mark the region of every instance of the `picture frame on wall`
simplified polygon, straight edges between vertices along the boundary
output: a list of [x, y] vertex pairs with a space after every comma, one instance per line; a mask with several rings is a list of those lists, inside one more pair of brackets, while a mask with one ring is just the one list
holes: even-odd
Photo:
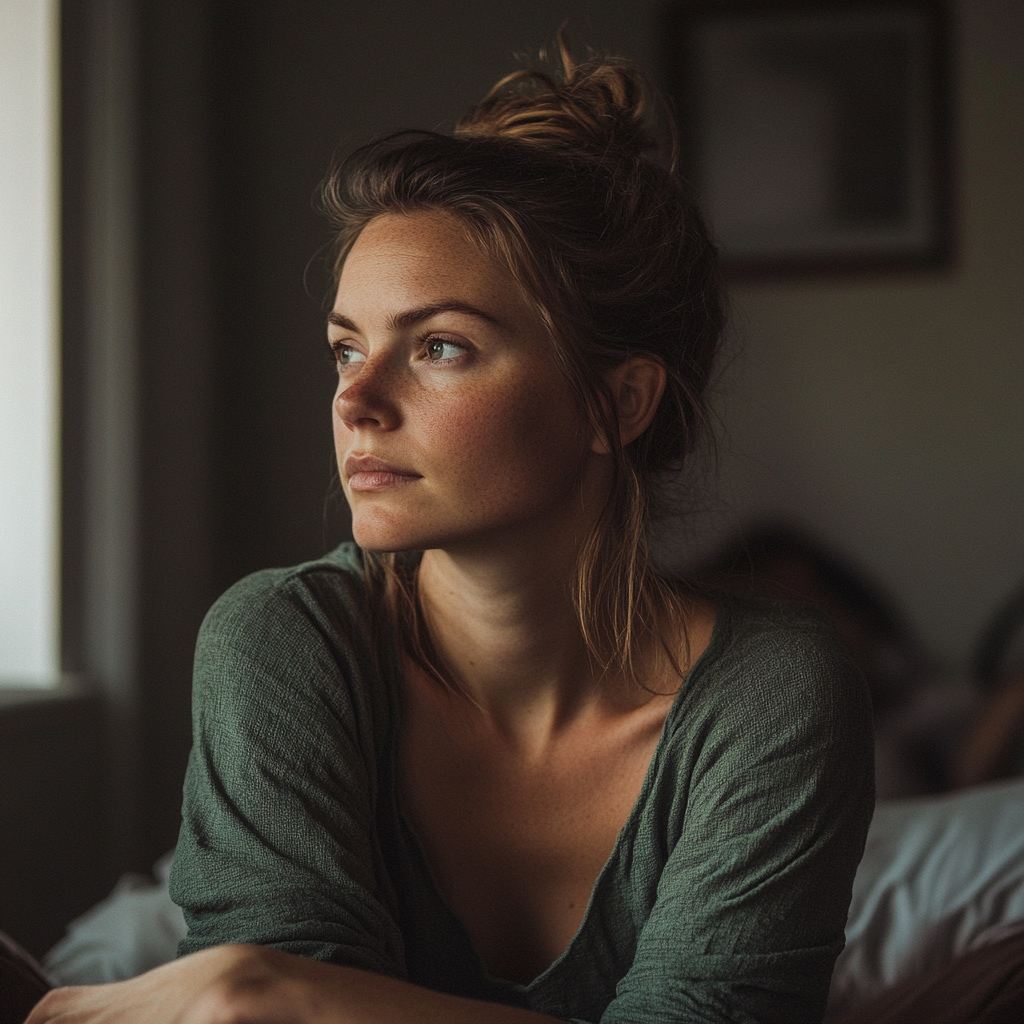
[[667, 70], [680, 136], [680, 170], [692, 186], [720, 246], [723, 268], [731, 275], [795, 274], [944, 266], [951, 257], [947, 12], [944, 3], [927, 0], [706, 0], [675, 5], [666, 19]]

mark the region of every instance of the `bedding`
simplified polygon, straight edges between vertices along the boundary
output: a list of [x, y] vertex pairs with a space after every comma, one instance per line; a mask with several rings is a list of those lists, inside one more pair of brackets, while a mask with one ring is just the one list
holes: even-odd
[[1024, 930], [1024, 778], [935, 797], [878, 804], [854, 887], [846, 931], [847, 944], [834, 969], [826, 1020], [881, 994], [900, 982], [939, 967], [958, 956]]
[[172, 850], [153, 866], [153, 878], [135, 874], [122, 876], [109, 896], [71, 923], [64, 938], [47, 953], [44, 962], [46, 969], [62, 985], [92, 984], [125, 980], [175, 958], [178, 942], [187, 934], [182, 910], [171, 901], [168, 892], [168, 877], [173, 856]]

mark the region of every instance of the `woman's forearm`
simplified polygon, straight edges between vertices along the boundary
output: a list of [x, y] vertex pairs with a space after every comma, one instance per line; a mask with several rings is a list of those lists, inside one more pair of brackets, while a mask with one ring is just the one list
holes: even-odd
[[[284, 965], [300, 987], [314, 996], [315, 1006], [311, 1004], [312, 1015], [302, 1020], [311, 1024], [463, 1024], [556, 1024], [555, 1018], [508, 1006], [448, 995], [392, 978], [360, 970], [291, 957], [299, 963]], [[238, 994], [244, 1002], [247, 996], [244, 983]], [[252, 992], [258, 999], [259, 981]]]
[[360, 970], [316, 962], [259, 946], [222, 946], [196, 953], [124, 983], [55, 990], [34, 1009], [25, 1024], [134, 1024], [143, 1019], [149, 1024], [436, 1024], [556, 1024], [554, 1018], [511, 1007], [443, 994], [395, 979]]

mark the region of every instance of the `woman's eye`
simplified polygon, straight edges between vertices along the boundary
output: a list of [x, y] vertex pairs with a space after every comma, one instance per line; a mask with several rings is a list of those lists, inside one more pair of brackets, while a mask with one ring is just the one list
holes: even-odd
[[342, 344], [333, 344], [332, 347], [336, 361], [339, 366], [345, 366], [365, 361], [365, 355], [350, 346]]
[[439, 362], [444, 360], [456, 358], [465, 353], [465, 348], [457, 343], [441, 339], [433, 339], [427, 343], [427, 355], [429, 360], [433, 362]]

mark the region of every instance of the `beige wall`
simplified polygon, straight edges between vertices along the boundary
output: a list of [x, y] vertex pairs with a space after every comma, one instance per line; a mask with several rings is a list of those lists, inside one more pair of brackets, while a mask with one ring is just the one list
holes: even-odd
[[723, 385], [722, 405], [727, 431], [718, 515], [706, 519], [693, 544], [704, 550], [739, 520], [781, 515], [803, 523], [874, 572], [902, 604], [931, 651], [949, 666], [964, 664], [981, 625], [1024, 574], [1024, 3], [1019, 0], [967, 0], [956, 5], [955, 151], [957, 251], [955, 267], [945, 272], [765, 283], [734, 288], [734, 332], [742, 353]]

